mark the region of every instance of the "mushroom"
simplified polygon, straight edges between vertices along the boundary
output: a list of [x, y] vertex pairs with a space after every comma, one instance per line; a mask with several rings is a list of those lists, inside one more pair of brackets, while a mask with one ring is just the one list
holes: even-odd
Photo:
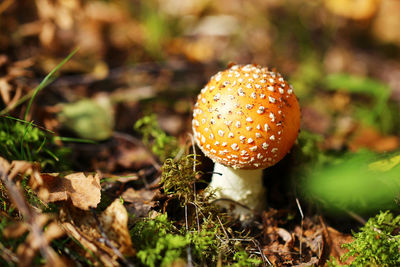
[[266, 205], [266, 196], [262, 181], [262, 170], [279, 162], [290, 150], [298, 135], [300, 124], [300, 107], [291, 85], [287, 83], [279, 73], [257, 65], [233, 65], [229, 69], [219, 72], [213, 76], [198, 96], [197, 101], [194, 107], [192, 125], [196, 142], [205, 155], [212, 159], [215, 163], [213, 176], [209, 188], [215, 189], [216, 199], [228, 199], [247, 207], [253, 211], [260, 212]]

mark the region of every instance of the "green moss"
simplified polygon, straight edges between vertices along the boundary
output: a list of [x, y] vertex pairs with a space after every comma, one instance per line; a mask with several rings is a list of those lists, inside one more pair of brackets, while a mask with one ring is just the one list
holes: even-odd
[[229, 253], [217, 237], [220, 230], [218, 225], [210, 228], [204, 227], [199, 231], [195, 230], [187, 231], [183, 226], [179, 231], [168, 218], [166, 214], [162, 214], [152, 219], [148, 218], [138, 222], [131, 231], [132, 239], [137, 250], [137, 257], [141, 264], [148, 266], [169, 266], [173, 263], [182, 259], [187, 259], [189, 255], [192, 260], [192, 264], [196, 266], [203, 265], [215, 265], [220, 257], [225, 263], [232, 264], [232, 266], [258, 266], [262, 261], [258, 258], [252, 258], [240, 245], [236, 247], [231, 248]]
[[167, 135], [161, 128], [158, 123], [155, 114], [151, 114], [140, 119], [134, 124], [134, 129], [144, 136], [142, 138], [144, 144], [149, 147], [154, 154], [159, 157], [160, 161], [163, 162], [168, 158], [173, 157], [177, 154], [178, 150], [178, 143], [176, 138], [172, 136]]
[[399, 254], [400, 246], [400, 216], [395, 217], [391, 212], [387, 211], [385, 212], [381, 212], [374, 217], [369, 219], [367, 223], [357, 233], [353, 233], [354, 241], [342, 246], [350, 251], [343, 256], [342, 260], [346, 260], [351, 256], [355, 257], [351, 265], [352, 266], [365, 266], [369, 265], [378, 266], [400, 266], [400, 252]]
[[251, 258], [247, 252], [243, 250], [240, 250], [234, 254], [233, 259], [236, 262], [231, 265], [232, 267], [236, 267], [255, 266], [260, 266], [262, 262], [261, 261], [259, 258]]
[[179, 230], [174, 227], [171, 221], [169, 221], [167, 216], [166, 214], [160, 215], [153, 219], [148, 219], [138, 222], [132, 230], [132, 237], [138, 250], [137, 257], [141, 263], [147, 266], [168, 266], [174, 261], [185, 256], [186, 252], [186, 247], [190, 246], [190, 238], [181, 234]]
[[164, 192], [168, 195], [173, 195], [177, 196], [183, 205], [195, 201], [194, 194], [195, 196], [194, 188], [194, 184], [196, 180], [196, 176], [201, 175], [201, 173], [194, 171], [196, 166], [200, 164], [195, 159], [193, 155], [188, 155], [190, 156], [183, 157], [177, 161], [175, 161], [172, 159], [167, 159], [164, 163], [162, 167], [162, 180]]

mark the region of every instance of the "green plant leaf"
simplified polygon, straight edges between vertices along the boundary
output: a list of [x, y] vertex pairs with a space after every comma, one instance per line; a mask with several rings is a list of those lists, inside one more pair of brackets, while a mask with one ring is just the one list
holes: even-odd
[[58, 118], [64, 127], [72, 131], [81, 138], [98, 141], [104, 140], [110, 137], [113, 133], [114, 121], [111, 108], [109, 105], [101, 105], [93, 100], [86, 99], [71, 103], [62, 105], [62, 111], [58, 114]]
[[359, 212], [369, 212], [381, 209], [395, 207], [395, 199], [400, 193], [400, 181], [398, 175], [400, 172], [400, 165], [394, 166], [386, 171], [382, 171], [378, 168], [374, 169], [368, 165], [376, 159], [376, 155], [364, 152], [358, 154], [345, 156], [336, 163], [322, 166], [314, 169], [304, 181], [302, 188], [305, 195], [324, 204], [325, 207], [332, 211], [345, 210], [347, 209]]
[[385, 95], [386, 97], [389, 93], [389, 89], [387, 85], [376, 80], [371, 78], [356, 76], [352, 75], [343, 73], [332, 74], [328, 75], [325, 79], [325, 85], [326, 85], [325, 89], [330, 90], [340, 90], [345, 91], [351, 93], [356, 93], [367, 94], [375, 96], [380, 96]]

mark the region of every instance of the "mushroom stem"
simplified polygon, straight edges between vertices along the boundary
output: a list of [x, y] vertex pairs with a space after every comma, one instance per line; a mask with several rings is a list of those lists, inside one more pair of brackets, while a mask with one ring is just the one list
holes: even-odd
[[247, 207], [252, 211], [259, 212], [265, 208], [266, 200], [266, 191], [262, 182], [262, 169], [255, 169], [251, 170], [230, 168], [215, 162], [214, 171], [210, 185], [209, 184], [210, 189], [215, 190], [215, 195], [216, 199], [229, 199], [239, 203]]

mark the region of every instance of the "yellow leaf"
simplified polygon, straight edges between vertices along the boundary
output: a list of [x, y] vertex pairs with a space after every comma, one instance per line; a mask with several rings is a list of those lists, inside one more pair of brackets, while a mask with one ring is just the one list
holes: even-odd
[[400, 155], [396, 155], [396, 156], [386, 159], [377, 161], [370, 164], [369, 165], [369, 169], [375, 171], [388, 171], [400, 164]]

